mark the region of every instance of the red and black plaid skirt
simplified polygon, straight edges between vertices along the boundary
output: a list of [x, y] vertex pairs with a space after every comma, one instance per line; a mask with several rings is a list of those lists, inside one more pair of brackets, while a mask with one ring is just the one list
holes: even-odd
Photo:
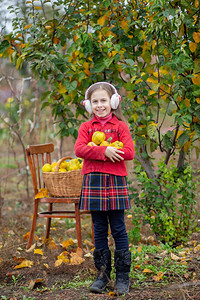
[[83, 210], [96, 210], [102, 211], [113, 210], [128, 209], [131, 207], [129, 197], [127, 183], [125, 176], [118, 176], [110, 174], [100, 173], [91, 173], [84, 175], [82, 190], [79, 208]]

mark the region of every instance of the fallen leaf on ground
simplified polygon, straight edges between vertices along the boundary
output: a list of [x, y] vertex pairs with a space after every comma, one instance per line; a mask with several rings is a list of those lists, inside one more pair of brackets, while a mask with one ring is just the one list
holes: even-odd
[[181, 260], [181, 258], [173, 253], [171, 252], [170, 256], [171, 254], [171, 259], [176, 261]]
[[35, 280], [30, 280], [28, 288], [31, 289], [33, 289], [34, 288], [36, 284], [43, 282], [43, 279], [39, 278]]
[[14, 272], [9, 272], [6, 274], [7, 278], [8, 276], [11, 280], [13, 275], [15, 278], [19, 275], [19, 271], [12, 271]]
[[140, 269], [140, 265], [138, 264], [134, 266], [134, 269]]
[[57, 257], [58, 260], [61, 260], [66, 263], [69, 263], [69, 253], [66, 251], [63, 252], [59, 255]]
[[162, 280], [163, 278], [164, 273], [163, 272], [159, 272], [157, 275], [153, 276], [153, 280], [157, 282], [158, 281]]
[[48, 269], [49, 269], [49, 265], [45, 263], [44, 262], [44, 266]]
[[111, 292], [113, 291], [109, 292], [108, 296], [109, 294], [109, 297], [115, 297], [115, 292]]
[[143, 272], [144, 273], [152, 273], [152, 270], [148, 269], [144, 269]]
[[23, 238], [26, 240], [28, 240], [30, 235], [30, 231], [28, 232], [27, 233], [23, 235]]
[[56, 259], [54, 266], [55, 264], [55, 268], [56, 267], [60, 266], [63, 262], [63, 260], [62, 259], [58, 259], [57, 261]]
[[55, 249], [57, 249], [57, 246], [54, 240], [51, 240], [48, 244], [48, 248], [52, 250]]
[[86, 260], [78, 255], [76, 254], [78, 253], [72, 253], [71, 256], [72, 256], [70, 260], [70, 265], [78, 265], [84, 262]]
[[89, 252], [87, 253], [83, 256], [88, 258], [90, 257], [93, 258], [93, 255]]
[[14, 256], [13, 259], [19, 263], [23, 262], [25, 259], [25, 257], [18, 257]]
[[68, 239], [70, 240], [64, 241], [62, 242], [62, 246], [65, 248], [67, 248], [72, 245], [74, 244], [74, 242], [72, 238]]
[[33, 244], [29, 249], [25, 250], [28, 254], [29, 253], [35, 249], [36, 245], [37, 244]]
[[193, 249], [194, 253], [197, 253], [200, 249], [200, 244], [198, 244], [194, 249], [194, 251]]
[[24, 260], [22, 263], [14, 267], [14, 269], [17, 269], [29, 267], [29, 268], [32, 267], [33, 263], [33, 261], [28, 260]]
[[40, 249], [35, 249], [34, 251], [34, 255], [35, 254], [43, 255], [43, 251]]

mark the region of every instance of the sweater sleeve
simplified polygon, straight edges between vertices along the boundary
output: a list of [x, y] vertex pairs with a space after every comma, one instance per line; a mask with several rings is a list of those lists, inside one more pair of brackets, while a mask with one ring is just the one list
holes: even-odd
[[76, 156], [84, 159], [95, 160], [100, 160], [105, 161], [108, 159], [105, 157], [105, 153], [106, 147], [102, 146], [103, 147], [93, 146], [88, 146], [87, 144], [90, 142], [88, 134], [88, 129], [87, 122], [82, 124], [81, 125], [78, 133], [78, 137], [75, 144], [75, 148], [74, 146]]
[[126, 123], [122, 122], [121, 123], [119, 128], [120, 130], [120, 141], [123, 142], [123, 146], [124, 145], [122, 150], [124, 153], [125, 154], [120, 154], [124, 159], [125, 160], [132, 160], [134, 158], [135, 154], [135, 149], [132, 138], [130, 131]]

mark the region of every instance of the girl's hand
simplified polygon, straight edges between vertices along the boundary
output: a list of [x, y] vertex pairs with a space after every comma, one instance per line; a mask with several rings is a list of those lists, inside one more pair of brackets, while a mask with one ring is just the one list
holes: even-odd
[[121, 150], [114, 147], [112, 147], [108, 146], [105, 151], [105, 156], [109, 158], [112, 162], [123, 160], [125, 159], [121, 156], [120, 155], [120, 154], [124, 154], [125, 153]]

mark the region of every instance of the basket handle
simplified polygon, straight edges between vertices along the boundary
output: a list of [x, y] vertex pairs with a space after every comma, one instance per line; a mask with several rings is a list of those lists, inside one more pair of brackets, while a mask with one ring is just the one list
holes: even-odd
[[73, 159], [73, 158], [69, 156], [65, 156], [67, 157], [64, 157], [59, 160], [58, 160], [55, 170], [55, 172], [59, 172], [59, 169], [60, 165], [64, 160], [69, 159]]

